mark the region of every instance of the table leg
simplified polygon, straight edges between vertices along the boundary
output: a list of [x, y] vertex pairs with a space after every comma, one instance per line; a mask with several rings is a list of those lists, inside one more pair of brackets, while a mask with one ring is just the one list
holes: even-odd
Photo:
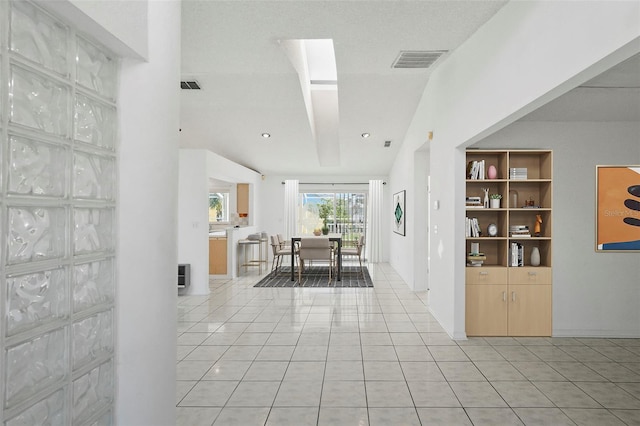
[[294, 273], [294, 257], [295, 251], [294, 242], [292, 238], [291, 243], [291, 281], [293, 281], [295, 280]]
[[338, 242], [338, 258], [337, 277], [337, 281], [341, 281], [341, 270], [342, 260], [341, 251], [342, 243], [342, 239], [339, 239]]

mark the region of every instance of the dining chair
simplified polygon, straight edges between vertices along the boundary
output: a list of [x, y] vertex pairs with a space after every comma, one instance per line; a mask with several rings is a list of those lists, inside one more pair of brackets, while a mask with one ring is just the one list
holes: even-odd
[[277, 241], [279, 242], [280, 248], [284, 248], [282, 249], [289, 248], [290, 250], [291, 242], [286, 240], [282, 235], [283, 234], [276, 234]]
[[302, 274], [305, 267], [305, 260], [311, 261], [316, 260], [322, 260], [330, 262], [329, 263], [328, 271], [330, 284], [332, 277], [332, 271], [334, 263], [334, 254], [333, 245], [328, 237], [303, 237], [300, 241], [298, 256], [299, 260], [298, 275], [298, 282], [301, 283]]
[[283, 256], [287, 256], [291, 254], [290, 249], [286, 249], [281, 247], [277, 237], [278, 236], [270, 236], [273, 257], [271, 273], [275, 273], [282, 264], [282, 260]]
[[341, 250], [341, 255], [344, 259], [345, 256], [357, 257], [360, 265], [360, 271], [364, 279], [364, 270], [362, 264], [362, 255], [365, 242], [365, 236], [361, 235], [358, 239], [356, 243], [356, 247], [343, 247]]

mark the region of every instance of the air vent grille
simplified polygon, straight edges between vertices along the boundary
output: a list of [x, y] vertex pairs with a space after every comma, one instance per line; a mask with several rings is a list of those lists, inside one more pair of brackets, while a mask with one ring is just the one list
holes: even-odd
[[191, 81], [181, 81], [180, 83], [181, 89], [188, 90], [201, 90], [201, 88], [198, 83], [197, 81], [193, 80]]
[[392, 142], [388, 140], [384, 142], [384, 147], [390, 147], [391, 143]]
[[448, 52], [445, 50], [441, 50], [437, 51], [401, 51], [394, 62], [391, 68], [404, 69], [423, 69], [428, 68], [444, 54]]

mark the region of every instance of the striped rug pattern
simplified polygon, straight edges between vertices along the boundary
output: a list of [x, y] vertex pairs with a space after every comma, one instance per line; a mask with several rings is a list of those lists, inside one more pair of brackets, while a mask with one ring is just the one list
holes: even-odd
[[291, 271], [290, 267], [282, 267], [278, 269], [277, 273], [270, 273], [253, 287], [352, 287], [374, 287], [366, 265], [361, 273], [359, 266], [343, 266], [341, 281], [337, 281], [335, 275], [331, 277], [333, 278], [329, 283], [327, 266], [312, 266], [304, 269], [301, 284], [297, 281], [297, 269], [295, 273], [295, 281], [291, 281]]

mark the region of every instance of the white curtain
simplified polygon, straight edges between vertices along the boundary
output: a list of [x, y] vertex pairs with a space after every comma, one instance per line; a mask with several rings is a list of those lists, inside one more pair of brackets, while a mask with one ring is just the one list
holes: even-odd
[[383, 180], [369, 180], [369, 186], [368, 207], [367, 211], [368, 215], [368, 227], [367, 240], [365, 246], [365, 254], [368, 261], [373, 263], [382, 262], [383, 258], [383, 243], [382, 239], [383, 225]]
[[298, 231], [297, 225], [298, 223], [298, 202], [299, 198], [298, 194], [299, 188], [299, 180], [285, 180], [284, 209], [284, 234], [287, 239], [297, 235]]

